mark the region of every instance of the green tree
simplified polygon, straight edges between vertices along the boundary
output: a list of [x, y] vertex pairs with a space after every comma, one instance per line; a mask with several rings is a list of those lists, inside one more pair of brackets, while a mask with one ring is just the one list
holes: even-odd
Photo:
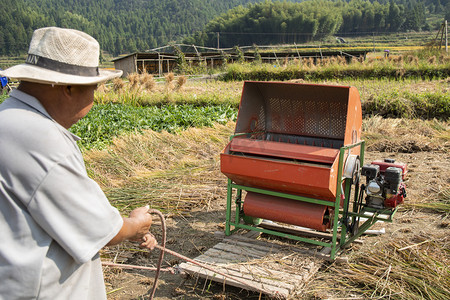
[[450, 21], [450, 2], [448, 2], [445, 7], [445, 20]]
[[388, 31], [392, 32], [396, 32], [400, 29], [404, 22], [404, 17], [398, 5], [392, 0], [391, 0], [389, 6], [389, 11], [387, 21], [386, 23]]
[[425, 8], [423, 2], [418, 2], [411, 7], [405, 10], [404, 15], [405, 23], [404, 21], [403, 28], [405, 30], [409, 30], [420, 31], [426, 25]]

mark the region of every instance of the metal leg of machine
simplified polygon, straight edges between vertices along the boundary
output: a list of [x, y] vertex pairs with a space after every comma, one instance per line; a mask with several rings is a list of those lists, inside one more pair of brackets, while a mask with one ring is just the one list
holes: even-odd
[[[226, 235], [230, 235], [240, 228], [257, 231], [268, 234], [291, 239], [316, 245], [331, 248], [330, 259], [334, 259], [337, 253], [343, 246], [347, 244], [348, 236], [349, 218], [352, 214], [348, 210], [348, 206], [352, 189], [352, 182], [347, 178], [342, 177], [342, 172], [338, 172], [337, 178], [340, 179], [336, 185], [337, 189], [334, 203], [328, 200], [318, 199], [274, 191], [235, 184], [232, 180], [228, 180], [227, 214], [226, 227]], [[320, 231], [330, 231], [332, 235], [330, 243], [314, 239], [258, 227], [258, 222], [255, 220], [261, 218], [283, 222], [287, 220], [288, 224], [316, 229]], [[363, 158], [364, 154], [364, 141], [352, 145], [341, 148], [342, 157], [348, 149], [360, 147], [359, 157]], [[236, 208], [234, 221], [231, 219], [232, 201], [233, 190], [235, 190], [237, 195], [235, 201]], [[249, 208], [246, 207], [248, 200], [253, 206], [255, 202], [261, 206], [257, 208], [256, 213], [252, 212], [253, 207]], [[242, 199], [242, 191], [247, 191], [246, 201]], [[340, 166], [344, 165], [344, 161], [342, 158], [339, 162]]]

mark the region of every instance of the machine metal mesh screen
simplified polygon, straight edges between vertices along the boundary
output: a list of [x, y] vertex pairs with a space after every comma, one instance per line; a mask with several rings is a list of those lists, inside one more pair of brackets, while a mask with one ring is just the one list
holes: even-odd
[[258, 129], [263, 131], [289, 135], [297, 135], [315, 137], [322, 137], [336, 139], [343, 139], [345, 133], [347, 109], [347, 102], [335, 101], [331, 99], [327, 101], [302, 100], [278, 98], [269, 98], [266, 102], [264, 108], [260, 110], [258, 126]]

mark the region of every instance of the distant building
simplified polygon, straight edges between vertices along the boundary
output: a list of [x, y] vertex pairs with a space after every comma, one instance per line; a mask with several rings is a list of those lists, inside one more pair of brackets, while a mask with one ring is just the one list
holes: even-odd
[[[240, 58], [234, 49], [217, 49], [192, 46], [187, 46], [196, 51], [183, 50], [184, 61], [190, 66], [195, 66], [203, 63], [206, 67], [214, 68], [223, 65], [225, 61], [229, 62], [233, 62], [239, 59], [243, 59], [246, 61], [253, 61], [256, 59], [260, 59], [262, 63], [283, 64], [288, 60], [297, 59], [313, 58], [314, 60], [327, 57], [338, 56], [343, 56], [349, 61], [354, 57], [361, 57], [365, 58], [368, 51], [364, 50], [360, 51], [343, 51], [320, 50], [299, 51], [296, 45], [292, 46], [274, 47], [270, 47], [277, 50], [272, 50], [262, 49], [267, 47], [262, 47], [256, 50], [254, 47], [246, 47], [245, 52], [243, 48]], [[114, 63], [115, 69], [122, 70], [124, 78], [133, 73], [143, 73], [156, 74], [160, 76], [166, 73], [172, 72], [176, 69], [179, 58], [174, 46], [166, 46], [157, 49], [153, 49], [146, 52], [137, 52], [118, 57], [112, 60]], [[158, 52], [163, 49], [165, 52]], [[203, 52], [197, 50], [207, 50]]]
[[[161, 76], [162, 74], [172, 72], [177, 66], [177, 60], [178, 58], [175, 53], [148, 53], [144, 52], [142, 53], [134, 53], [119, 57], [112, 60], [114, 63], [115, 69], [122, 70], [124, 77], [132, 73], [141, 73], [158, 74]], [[223, 64], [224, 58], [221, 54], [215, 53], [202, 53], [198, 55], [195, 53], [185, 53], [184, 55], [187, 64], [194, 66], [203, 63], [212, 68], [219, 66]]]

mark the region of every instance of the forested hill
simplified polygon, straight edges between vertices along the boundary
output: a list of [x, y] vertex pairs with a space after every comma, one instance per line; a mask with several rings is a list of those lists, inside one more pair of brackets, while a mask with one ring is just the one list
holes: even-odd
[[116, 55], [122, 53], [149, 49], [169, 43], [202, 29], [208, 21], [236, 6], [258, 1], [259, 0], [0, 0], [0, 55], [15, 55], [26, 51], [34, 29], [46, 26], [56, 26], [74, 28], [87, 32], [99, 40], [102, 49]]
[[[327, 35], [341, 33], [359, 33], [407, 30], [425, 30], [434, 28], [450, 11], [450, 0], [287, 0], [276, 2], [265, 0], [0, 0], [0, 55], [16, 55], [26, 53], [32, 33], [36, 28], [47, 26], [59, 26], [82, 30], [94, 36], [100, 43], [102, 49], [114, 55], [138, 51], [142, 51], [175, 42], [185, 41], [193, 44], [213, 46], [217, 46], [217, 33], [220, 33], [221, 47], [230, 47], [237, 45], [307, 41]], [[435, 22], [427, 21], [433, 15]]]
[[444, 0], [371, 0], [373, 1], [355, 0], [345, 1], [315, 0], [298, 3], [286, 2], [267, 2], [250, 4], [244, 8], [235, 8], [209, 22], [202, 31], [184, 40], [186, 43], [212, 47], [216, 47], [219, 39], [221, 48], [228, 48], [237, 45], [243, 46], [288, 43], [303, 43], [333, 35], [345, 36], [370, 35], [375, 33], [437, 30], [445, 18], [450, 19], [450, 0]]

